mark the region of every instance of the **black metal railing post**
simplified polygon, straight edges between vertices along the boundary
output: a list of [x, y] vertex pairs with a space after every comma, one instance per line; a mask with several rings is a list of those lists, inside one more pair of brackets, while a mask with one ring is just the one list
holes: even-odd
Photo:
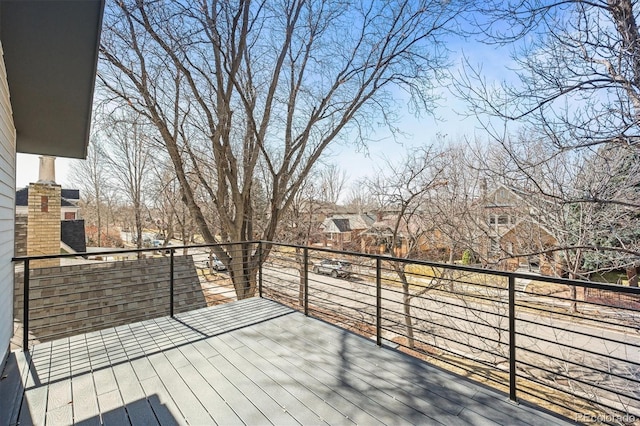
[[263, 266], [262, 268], [263, 260], [262, 245], [262, 241], [259, 241], [257, 251], [258, 249], [258, 283], [259, 297], [262, 298], [263, 296]]
[[29, 271], [30, 263], [29, 259], [25, 259], [24, 263], [23, 298], [24, 298], [23, 303], [23, 351], [29, 351], [29, 340], [28, 336], [29, 332], [29, 294], [30, 278]]
[[382, 317], [381, 319], [382, 311], [382, 299], [381, 276], [381, 260], [378, 256], [376, 259], [376, 342], [378, 346], [382, 346]]
[[174, 318], [174, 250], [172, 247], [170, 250], [170, 316]]
[[309, 287], [308, 284], [308, 249], [306, 246], [303, 250], [303, 271], [304, 293], [304, 314], [308, 317], [308, 301], [309, 303], [308, 292]]
[[509, 275], [508, 280], [508, 295], [509, 303], [508, 301], [509, 333], [509, 397], [511, 401], [517, 402], [516, 387], [516, 341], [515, 318], [515, 278], [513, 275]]

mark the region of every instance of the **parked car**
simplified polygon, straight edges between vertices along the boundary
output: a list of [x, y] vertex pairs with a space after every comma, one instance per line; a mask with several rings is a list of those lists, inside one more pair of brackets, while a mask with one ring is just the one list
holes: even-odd
[[[214, 270], [218, 271], [222, 271], [227, 269], [223, 262], [218, 259], [216, 255], [211, 258], [211, 268]], [[210, 265], [209, 260], [208, 262], [207, 260], [206, 265], [209, 269]]]
[[330, 275], [335, 278], [338, 277], [349, 277], [351, 273], [351, 263], [342, 260], [330, 259], [332, 260], [326, 259], [313, 266], [313, 272], [317, 274], [325, 274]]

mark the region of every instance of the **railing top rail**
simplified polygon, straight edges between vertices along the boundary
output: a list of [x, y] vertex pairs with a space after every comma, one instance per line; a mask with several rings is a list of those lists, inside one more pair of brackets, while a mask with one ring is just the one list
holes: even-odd
[[274, 245], [279, 245], [294, 248], [298, 248], [302, 249], [306, 247], [315, 251], [331, 253], [336, 253], [348, 256], [357, 256], [362, 258], [379, 259], [390, 262], [408, 263], [412, 264], [452, 270], [498, 276], [547, 282], [552, 283], [614, 291], [615, 292], [640, 295], [640, 287], [634, 287], [588, 281], [575, 280], [564, 278], [544, 276], [530, 273], [502, 271], [476, 267], [423, 260], [382, 255], [337, 250], [323, 247], [316, 247], [276, 242], [268, 242]]
[[511, 272], [461, 265], [436, 262], [426, 260], [412, 259], [381, 255], [331, 249], [331, 248], [307, 246], [271, 241], [254, 240], [239, 242], [224, 242], [209, 244], [202, 244], [175, 246], [173, 245], [160, 247], [123, 249], [94, 252], [71, 253], [30, 256], [19, 256], [11, 259], [15, 262], [23, 262], [27, 260], [39, 260], [123, 254], [128, 253], [139, 253], [144, 252], [204, 248], [209, 248], [215, 246], [226, 246], [236, 244], [255, 244], [259, 243], [293, 248], [308, 249], [319, 252], [331, 253], [346, 256], [355, 256], [374, 260], [379, 259], [384, 261], [406, 263], [444, 269], [504, 277], [508, 277], [581, 287], [599, 289], [628, 294], [640, 295], [640, 287], [634, 287], [588, 281], [573, 280], [564, 278], [552, 277], [521, 272]]
[[81, 257], [104, 255], [114, 255], [128, 253], [137, 253], [153, 251], [179, 250], [183, 249], [200, 248], [209, 248], [215, 246], [226, 246], [236, 244], [252, 244], [261, 242], [256, 240], [257, 241], [229, 242], [225, 242], [205, 244], [185, 245], [180, 246], [172, 245], [156, 247], [136, 248], [110, 250], [90, 252], [65, 253], [45, 255], [25, 256], [17, 256], [12, 258], [12, 262], [22, 262], [26, 260], [38, 260], [55, 259]]

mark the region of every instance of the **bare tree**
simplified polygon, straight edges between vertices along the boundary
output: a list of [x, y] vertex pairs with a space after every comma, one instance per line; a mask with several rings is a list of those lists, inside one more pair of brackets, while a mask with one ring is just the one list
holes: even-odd
[[345, 206], [350, 211], [361, 214], [366, 212], [375, 210], [379, 208], [370, 197], [366, 187], [366, 180], [359, 180], [351, 184], [346, 197]]
[[110, 117], [111, 125], [105, 131], [104, 135], [105, 141], [103, 150], [104, 156], [109, 168], [111, 179], [119, 184], [122, 194], [131, 203], [134, 221], [133, 222], [136, 234], [136, 243], [138, 248], [142, 248], [143, 238], [143, 214], [146, 210], [144, 203], [144, 186], [150, 167], [149, 141], [146, 135], [142, 124], [135, 115], [127, 114], [121, 117], [115, 116]]
[[347, 175], [346, 170], [341, 169], [337, 164], [330, 164], [321, 169], [319, 173], [320, 186], [319, 191], [319, 201], [336, 205], [344, 189], [347, 179]]
[[[585, 2], [576, 0], [563, 2], [484, 2], [478, 7], [483, 17], [476, 28], [486, 43], [513, 48], [515, 78], [497, 87], [489, 86], [481, 72], [467, 64], [457, 84], [459, 94], [469, 101], [472, 113], [488, 117], [485, 128], [505, 152], [506, 163], [491, 170], [509, 179], [511, 185], [538, 197], [545, 205], [543, 211], [552, 232], [558, 236], [558, 246], [553, 249], [561, 254], [569, 276], [577, 278], [587, 277], [590, 271], [602, 270], [604, 265], [627, 268], [631, 277], [636, 276], [640, 265], [639, 237], [628, 229], [627, 223], [637, 223], [639, 177], [632, 167], [625, 167], [626, 159], [638, 158], [640, 151], [640, 34], [637, 26], [638, 4], [630, 0], [600, 0]], [[612, 180], [601, 171], [625, 170]], [[617, 261], [592, 262], [597, 258]], [[500, 128], [496, 118], [507, 124]], [[509, 123], [519, 126], [516, 132]], [[609, 220], [612, 216], [626, 220]], [[602, 234], [613, 236], [604, 239]]]
[[[239, 243], [216, 248], [218, 257], [228, 265], [238, 298], [252, 297], [256, 288], [256, 273], [261, 257], [245, 243], [257, 237], [269, 241], [275, 237], [279, 223], [311, 170], [331, 143], [352, 131], [364, 143], [375, 119], [389, 122], [393, 117], [396, 90], [408, 93], [415, 108], [422, 111], [433, 109], [433, 88], [447, 65], [442, 39], [454, 29], [465, 2], [432, 0], [379, 2], [337, 2], [318, 0], [265, 2], [199, 1], [188, 5], [177, 0], [162, 2], [121, 1], [108, 4], [101, 48], [100, 85], [110, 96], [134, 108], [152, 123], [171, 160], [187, 206], [205, 241], [212, 243], [219, 241], [197, 202], [195, 191], [186, 174], [194, 173], [218, 212], [221, 239]], [[253, 196], [259, 167], [266, 171], [267, 204], [264, 229], [256, 236]], [[216, 179], [213, 183], [202, 170], [201, 157], [210, 158]], [[264, 245], [263, 256], [271, 249], [269, 244]]]
[[[377, 199], [381, 209], [394, 212], [385, 220], [376, 222], [367, 233], [377, 239], [377, 244], [381, 243], [388, 246], [391, 255], [411, 259], [420, 258], [426, 236], [434, 231], [433, 223], [425, 213], [424, 206], [430, 202], [429, 195], [438, 187], [447, 184], [442, 175], [447, 166], [442, 153], [432, 146], [426, 146], [407, 153], [404, 159], [398, 164], [387, 163], [368, 184], [368, 189], [371, 196]], [[404, 318], [407, 335], [408, 347], [414, 348], [413, 318], [411, 312], [411, 303], [413, 298], [427, 291], [431, 286], [425, 286], [417, 292], [411, 292], [411, 284], [406, 270], [407, 262], [391, 261], [390, 265], [397, 275], [403, 290], [403, 300]]]
[[440, 177], [441, 184], [430, 193], [430, 201], [425, 207], [425, 214], [429, 216], [435, 230], [430, 236], [430, 245], [436, 249], [447, 248], [445, 258], [436, 260], [446, 260], [449, 264], [459, 259], [464, 251], [468, 250], [472, 253], [472, 257], [477, 257], [476, 245], [484, 218], [484, 214], [478, 214], [477, 203], [482, 195], [482, 188], [483, 182], [479, 172], [477, 152], [463, 143], [448, 142], [441, 140], [442, 148], [441, 161], [448, 166], [442, 170]]
[[99, 139], [93, 134], [88, 149], [86, 160], [77, 161], [72, 164], [70, 174], [71, 183], [75, 186], [80, 189], [84, 201], [83, 214], [84, 218], [92, 218], [97, 228], [97, 245], [101, 246], [102, 243], [101, 238], [104, 216], [103, 205], [105, 201], [106, 189], [108, 185], [106, 165], [103, 159], [102, 151]]

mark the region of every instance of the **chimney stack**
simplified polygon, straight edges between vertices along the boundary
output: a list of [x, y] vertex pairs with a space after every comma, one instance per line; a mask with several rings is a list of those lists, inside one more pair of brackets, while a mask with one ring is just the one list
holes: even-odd
[[[39, 178], [38, 182], [29, 184], [28, 195], [27, 244], [27, 255], [32, 256], [55, 254], [60, 254], [61, 218], [61, 187], [55, 183], [55, 157], [47, 156], [40, 156]], [[59, 266], [59, 259], [47, 259], [43, 260], [32, 261], [31, 265], [36, 268]]]
[[48, 156], [40, 156], [39, 173], [39, 175], [37, 183], [43, 184], [47, 184], [51, 185], [55, 184], [55, 161], [56, 157]]

